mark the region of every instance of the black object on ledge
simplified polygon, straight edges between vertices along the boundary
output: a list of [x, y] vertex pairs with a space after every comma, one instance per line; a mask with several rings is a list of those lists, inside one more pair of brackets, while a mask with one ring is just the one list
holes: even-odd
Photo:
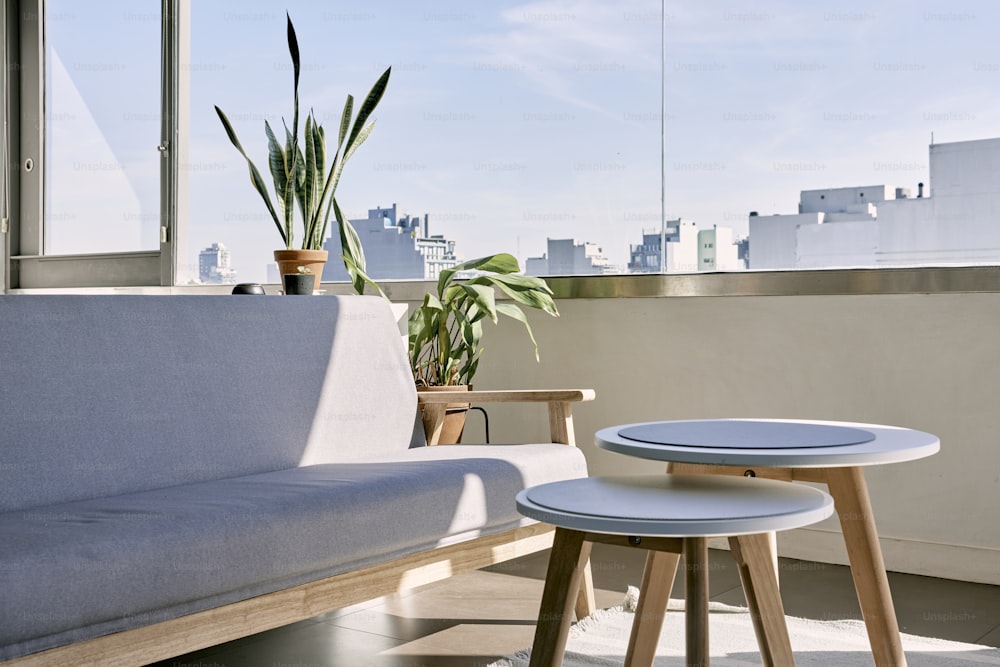
[[234, 286], [232, 293], [234, 295], [266, 295], [265, 291], [261, 284], [253, 283], [241, 283]]

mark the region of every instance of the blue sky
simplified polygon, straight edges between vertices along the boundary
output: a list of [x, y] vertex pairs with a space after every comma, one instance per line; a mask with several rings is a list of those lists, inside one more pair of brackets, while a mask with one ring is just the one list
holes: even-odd
[[[666, 85], [666, 215], [746, 230], [746, 214], [794, 213], [800, 189], [882, 184], [910, 188], [927, 181], [927, 147], [931, 140], [946, 142], [1000, 136], [1000, 55], [993, 32], [1000, 23], [1000, 5], [982, 0], [888, 2], [680, 1], [666, 2], [667, 62], [660, 63], [661, 7], [657, 0], [404, 3], [386, 0], [332, 4], [294, 0], [282, 4], [251, 0], [192, 3], [189, 262], [195, 264], [198, 250], [218, 241], [230, 247], [240, 280], [261, 280], [279, 238], [213, 111], [216, 103], [230, 115], [245, 146], [261, 168], [265, 167], [264, 117], [276, 125], [291, 114], [291, 74], [284, 32], [286, 6], [296, 24], [303, 63], [300, 96], [333, 134], [346, 93], [360, 99], [387, 65], [394, 71], [372, 135], [346, 169], [337, 198], [351, 217], [363, 217], [367, 209], [396, 203], [406, 213], [431, 216], [431, 231], [453, 238], [465, 259], [505, 250], [524, 258], [544, 253], [546, 237], [595, 242], [618, 266], [627, 263], [628, 246], [660, 223], [660, 79]], [[97, 45], [84, 19], [62, 22], [66, 65], [123, 163], [138, 145], [146, 148], [155, 122], [108, 123], [124, 100], [141, 120], [150, 77], [139, 75], [149, 36], [137, 29], [142, 2], [116, 3], [117, 13], [130, 12], [127, 66], [116, 72], [74, 69], [72, 51], [99, 48], [121, 55], [123, 47], [109, 38]], [[130, 169], [144, 176], [155, 169], [157, 156], [144, 154]], [[148, 186], [135, 186], [139, 197], [148, 203]], [[72, 2], [50, 2], [72, 12]]]

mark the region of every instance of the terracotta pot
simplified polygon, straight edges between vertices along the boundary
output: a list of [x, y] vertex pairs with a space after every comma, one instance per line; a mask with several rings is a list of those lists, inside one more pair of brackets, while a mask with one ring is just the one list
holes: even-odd
[[274, 251], [274, 258], [278, 266], [280, 276], [298, 274], [298, 267], [302, 266], [308, 268], [314, 276], [314, 290], [319, 289], [324, 266], [328, 258], [328, 251], [319, 250], [283, 249]]
[[[451, 444], [459, 444], [463, 433], [467, 414], [470, 403], [451, 403], [446, 405], [446, 414], [438, 444], [442, 445]], [[472, 389], [471, 385], [457, 385], [455, 386], [417, 386], [417, 392], [432, 391], [468, 391]], [[429, 434], [433, 426], [422, 412], [421, 416], [423, 421], [425, 434]]]

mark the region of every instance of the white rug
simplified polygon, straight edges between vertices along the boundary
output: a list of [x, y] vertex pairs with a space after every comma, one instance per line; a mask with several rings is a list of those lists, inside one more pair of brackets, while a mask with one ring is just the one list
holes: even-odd
[[[787, 622], [796, 665], [823, 667], [870, 667], [873, 663], [864, 624], [860, 621], [818, 621], [788, 617]], [[624, 661], [638, 591], [631, 586], [623, 604], [613, 608], [600, 610], [571, 628], [563, 664], [567, 667], [602, 666], [621, 666]], [[710, 649], [712, 664], [722, 667], [761, 665], [751, 620], [746, 608], [710, 603]], [[967, 667], [1000, 666], [1000, 649], [902, 634], [902, 640], [909, 667]], [[672, 667], [684, 664], [684, 623], [683, 602], [671, 600], [654, 663], [655, 667]], [[488, 667], [527, 667], [530, 650], [526, 649], [494, 663]]]

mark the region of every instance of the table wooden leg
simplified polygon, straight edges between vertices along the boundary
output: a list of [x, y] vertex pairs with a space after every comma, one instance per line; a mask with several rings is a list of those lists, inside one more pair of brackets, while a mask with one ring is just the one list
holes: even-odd
[[709, 661], [708, 603], [709, 599], [707, 568], [708, 560], [707, 539], [703, 537], [686, 537], [683, 541], [683, 552], [685, 572], [685, 617], [687, 666], [707, 666]]
[[555, 532], [531, 654], [530, 667], [557, 667], [561, 664], [578, 590], [584, 571], [588, 566], [592, 544], [584, 539], [585, 533], [557, 527]]
[[906, 659], [902, 648], [899, 630], [863, 471], [861, 467], [826, 468], [827, 484], [840, 520], [863, 618], [867, 629], [876, 666], [906, 667]]
[[576, 618], [579, 620], [591, 615], [596, 611], [596, 601], [591, 567], [589, 559], [583, 569], [582, 577], [575, 606]]
[[732, 555], [737, 564], [760, 649], [763, 664], [767, 667], [783, 667], [794, 663], [783, 607], [778, 587], [778, 580], [772, 565], [773, 548], [771, 544], [772, 533], [730, 537], [729, 542]]
[[640, 587], [640, 594], [631, 631], [625, 662], [626, 667], [647, 667], [653, 664], [656, 648], [662, 628], [671, 590], [681, 554], [649, 550]]

